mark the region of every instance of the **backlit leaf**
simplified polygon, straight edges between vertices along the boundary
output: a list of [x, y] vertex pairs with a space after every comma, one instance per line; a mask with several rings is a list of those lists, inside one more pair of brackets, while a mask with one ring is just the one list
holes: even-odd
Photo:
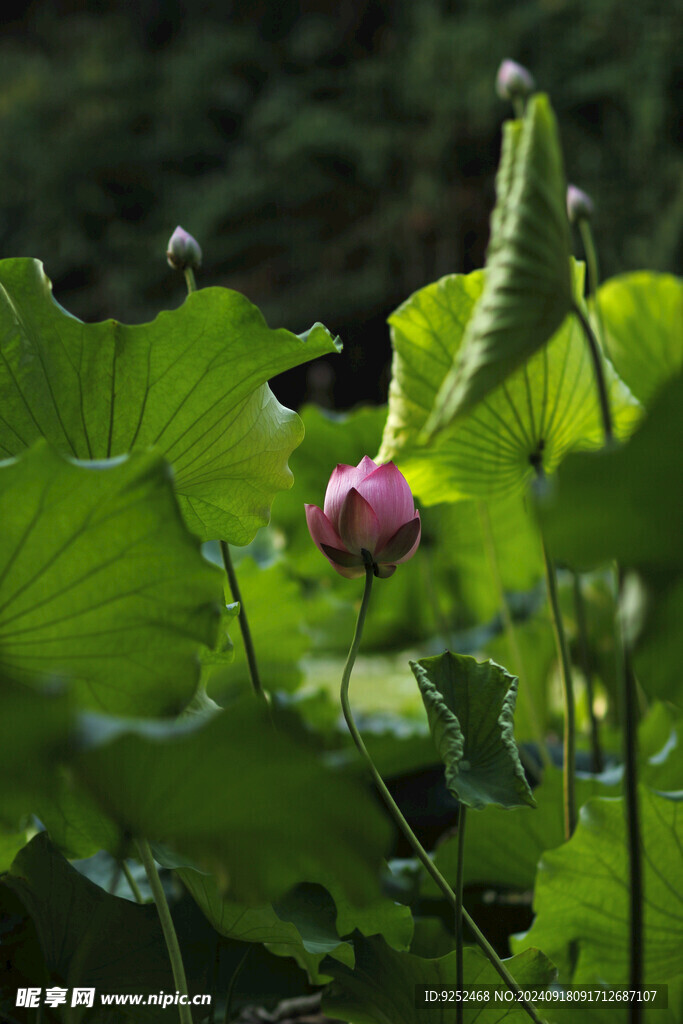
[[569, 311], [572, 299], [569, 266], [570, 243], [565, 204], [565, 184], [560, 145], [554, 116], [547, 96], [539, 94], [530, 98], [524, 120], [505, 123], [501, 160], [497, 180], [497, 199], [491, 221], [491, 237], [487, 259], [487, 275], [484, 291], [468, 325], [463, 346], [445, 377], [434, 404], [424, 431], [430, 435], [474, 407], [553, 336]]
[[130, 326], [110, 320], [88, 325], [68, 314], [52, 299], [51, 284], [37, 260], [13, 259], [0, 262], [0, 405], [0, 453], [16, 455], [42, 435], [65, 454], [82, 459], [105, 459], [140, 448], [155, 447], [173, 464], [180, 505], [188, 526], [204, 539], [219, 538], [246, 545], [267, 521], [274, 493], [292, 485], [286, 459], [304, 435], [298, 416], [278, 403], [266, 383], [270, 377], [340, 346], [319, 323], [301, 337], [284, 330], [269, 330], [259, 310], [240, 293], [219, 287], [196, 291], [176, 310], [161, 313], [152, 323]]
[[683, 369], [683, 280], [672, 275], [641, 271], [609, 279], [600, 288], [598, 294], [600, 317], [605, 329], [607, 350], [617, 371], [633, 393], [643, 404], [648, 405], [661, 386]]
[[[379, 459], [396, 458], [414, 493], [425, 505], [471, 497], [489, 501], [523, 491], [526, 484], [541, 473], [552, 473], [571, 450], [599, 448], [604, 440], [593, 370], [586, 342], [577, 318], [568, 316], [541, 351], [528, 353], [525, 361], [466, 415], [440, 432], [425, 449], [419, 446], [419, 435], [427, 416], [430, 401], [442, 381], [446, 352], [456, 356], [464, 345], [462, 328], [481, 280], [479, 273], [462, 278], [453, 274], [415, 294], [391, 318], [394, 353], [394, 372], [388, 417]], [[638, 416], [639, 405], [607, 364], [605, 369], [616, 433], [621, 438], [630, 432]], [[574, 295], [578, 303], [583, 287], [583, 264], [574, 264]]]
[[80, 464], [60, 456], [42, 440], [20, 457], [0, 465], [0, 666], [20, 682], [35, 683], [50, 675], [67, 677], [70, 693], [83, 705], [92, 708], [140, 715], [177, 713], [191, 698], [199, 678], [199, 645], [213, 646], [222, 598], [221, 573], [202, 558], [198, 541], [189, 533], [179, 513], [166, 463], [155, 454], [142, 453], [110, 462]]

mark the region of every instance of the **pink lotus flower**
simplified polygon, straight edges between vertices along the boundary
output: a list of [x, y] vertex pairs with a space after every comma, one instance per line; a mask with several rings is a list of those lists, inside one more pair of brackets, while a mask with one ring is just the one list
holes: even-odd
[[350, 579], [364, 576], [366, 565], [372, 565], [375, 577], [388, 578], [396, 569], [397, 565], [410, 559], [418, 547], [421, 530], [420, 520], [409, 485], [393, 462], [379, 466], [366, 455], [357, 466], [337, 465], [330, 478], [324, 499], [324, 511], [313, 505], [305, 505], [308, 526], [313, 540], [339, 574]]

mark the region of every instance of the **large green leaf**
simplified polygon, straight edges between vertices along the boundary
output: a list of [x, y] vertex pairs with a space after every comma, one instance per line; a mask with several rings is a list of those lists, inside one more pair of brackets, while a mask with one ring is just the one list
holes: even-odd
[[526, 804], [535, 805], [527, 783], [513, 736], [513, 720], [518, 680], [492, 661], [480, 663], [471, 657], [446, 653], [411, 663], [426, 708], [430, 726], [439, 754], [445, 764], [447, 789], [464, 805], [477, 808], [495, 804], [508, 808]]
[[351, 907], [337, 884], [328, 882], [328, 886], [301, 884], [274, 904], [251, 907], [222, 898], [214, 878], [185, 868], [178, 873], [194, 898], [213, 926], [225, 937], [242, 941], [265, 943], [270, 951], [281, 956], [292, 956], [308, 972], [312, 983], [321, 984], [329, 980], [329, 975], [320, 974], [319, 964], [327, 954], [352, 967], [354, 963], [353, 944], [344, 938], [357, 928], [364, 935], [382, 934], [393, 948], [407, 949], [412, 935], [412, 919], [409, 909], [384, 898], [364, 908]]
[[526, 621], [514, 623], [512, 631], [505, 630], [483, 644], [481, 653], [499, 664], [509, 665], [511, 671], [519, 678], [519, 684], [515, 714], [515, 735], [518, 741], [545, 739], [551, 722], [552, 700], [553, 696], [550, 685], [551, 671], [556, 661], [557, 651], [547, 610], [544, 608]]
[[258, 903], [278, 898], [293, 885], [303, 881], [322, 882], [333, 873], [351, 902], [362, 904], [378, 897], [378, 873], [391, 833], [385, 819], [361, 780], [345, 777], [314, 755], [307, 747], [277, 732], [251, 695], [204, 720], [198, 716], [176, 724], [146, 723], [112, 724], [111, 720], [93, 718], [89, 724], [93, 745], [71, 761], [71, 772], [125, 835], [141, 836], [168, 844], [174, 851], [215, 872], [229, 898]]
[[[481, 283], [480, 272], [462, 278], [454, 274], [416, 293], [390, 318], [395, 351], [389, 413], [379, 459], [396, 458], [414, 492], [423, 503], [431, 504], [471, 497], [489, 500], [522, 491], [526, 483], [541, 472], [552, 473], [570, 450], [600, 448], [605, 440], [590, 356], [577, 318], [567, 317], [541, 352], [532, 352], [466, 416], [441, 431], [427, 448], [419, 448], [419, 437], [427, 415], [429, 401], [442, 383], [445, 352], [457, 357], [464, 346], [463, 327]], [[605, 367], [616, 433], [619, 438], [629, 433], [638, 415], [638, 404], [609, 366]], [[581, 302], [584, 272], [582, 264], [574, 264], [574, 301]]]
[[[434, 989], [454, 988], [456, 975], [456, 952], [434, 959], [422, 958], [412, 954], [393, 950], [380, 938], [363, 939], [360, 935], [354, 939], [357, 966], [353, 970], [332, 960], [323, 961], [323, 967], [336, 979], [324, 995], [323, 1007], [327, 1015], [357, 1024], [451, 1024], [454, 1018], [454, 1004], [449, 1002], [418, 1008], [415, 1003], [416, 986], [427, 986]], [[504, 961], [506, 967], [522, 988], [544, 988], [553, 980], [554, 967], [540, 951], [534, 950]], [[529, 1019], [525, 1010], [516, 1003], [496, 1003], [492, 992], [489, 1002], [464, 1007], [465, 1024], [521, 1024]], [[466, 947], [464, 951], [464, 984], [471, 986], [502, 986], [500, 978], [487, 959], [476, 948]]]
[[[579, 824], [571, 840], [555, 851], [545, 854], [540, 862], [534, 898], [535, 919], [530, 931], [515, 941], [514, 949], [540, 946], [560, 968], [561, 980], [582, 984], [604, 980], [613, 985], [627, 982], [629, 958], [629, 876], [623, 799], [590, 799], [580, 813]], [[680, 803], [640, 787], [640, 825], [643, 848], [644, 886], [644, 982], [662, 982], [683, 972], [683, 815]], [[576, 961], [572, 975], [569, 960], [575, 955]]]
[[389, 409], [378, 459], [384, 461], [396, 457], [401, 451], [414, 445], [423, 429], [444, 380], [461, 348], [463, 336], [484, 288], [485, 273], [480, 270], [466, 275], [450, 274], [414, 293], [388, 317], [393, 350], [389, 396]]
[[198, 541], [189, 533], [179, 513], [166, 462], [149, 452], [104, 463], [78, 464], [57, 454], [42, 440], [20, 457], [0, 465], [0, 665], [18, 680], [33, 683], [51, 674], [67, 677], [70, 691], [86, 707], [141, 715], [177, 713], [191, 698], [199, 676], [198, 646], [214, 642], [222, 597], [221, 573], [202, 558]]
[[[529, 890], [533, 888], [539, 858], [547, 851], [554, 849], [564, 843], [564, 830], [562, 800], [562, 772], [549, 766], [545, 769], [542, 783], [534, 791], [536, 809], [522, 808], [512, 815], [496, 807], [487, 808], [483, 814], [468, 816], [464, 869], [464, 884], [475, 883]], [[457, 867], [457, 837], [446, 840], [438, 846], [435, 859], [439, 869], [451, 884], [455, 883]], [[596, 778], [576, 777], [576, 795], [578, 808], [593, 796], [614, 795], [615, 789]], [[425, 878], [424, 890], [433, 896], [438, 892], [431, 879]]]
[[176, 491], [188, 526], [204, 539], [221, 538], [245, 545], [267, 521], [274, 493], [292, 485], [286, 459], [304, 435], [298, 416], [278, 403], [265, 383], [270, 377], [322, 354], [338, 350], [339, 345], [320, 324], [301, 337], [284, 330], [270, 330], [257, 308], [239, 293], [223, 288], [206, 288], [189, 296], [179, 309], [162, 313], [149, 324], [130, 326], [111, 321], [88, 325], [67, 314], [52, 298], [51, 285], [38, 261], [14, 258], [0, 262], [0, 402], [0, 451], [14, 456], [43, 435], [63, 452], [81, 459], [108, 458], [138, 448], [157, 447], [174, 466]]
[[680, 623], [683, 612], [683, 547], [679, 513], [683, 504], [683, 469], [681, 465], [681, 445], [676, 442], [683, 434], [683, 376], [679, 375], [660, 390], [643, 425], [627, 444], [617, 451], [572, 456], [559, 472], [549, 501], [539, 509], [553, 555], [576, 566], [585, 567], [614, 560], [639, 572], [628, 579], [621, 604], [629, 643], [636, 644], [636, 669], [648, 695], [683, 702], [680, 668]]
[[68, 698], [62, 690], [54, 687], [36, 690], [15, 682], [0, 674], [0, 775], [2, 782], [0, 789], [0, 826], [13, 831], [23, 826], [27, 816], [34, 812], [39, 799], [53, 796], [57, 788], [54, 771], [54, 763], [68, 748], [72, 732], [72, 717]]
[[[9, 894], [17, 896], [34, 923], [47, 970], [47, 978], [25, 978], [27, 984], [96, 987], [97, 997], [95, 1009], [88, 1012], [87, 1020], [95, 1024], [130, 1019], [119, 1010], [114, 1012], [98, 1005], [101, 993], [150, 993], [162, 990], [173, 992], [175, 987], [156, 909], [152, 906], [142, 906], [111, 896], [74, 869], [53, 847], [44, 832], [34, 838], [17, 856], [9, 873], [0, 882], [0, 907], [4, 906]], [[162, 1007], [135, 1007], [135, 1020], [165, 1021], [169, 1017]], [[76, 1010], [71, 1020], [81, 1020], [83, 1011]], [[62, 1007], [63, 1019], [68, 1020], [68, 1008]]]
[[608, 353], [617, 371], [635, 396], [647, 406], [660, 387], [683, 369], [683, 280], [667, 273], [639, 272], [619, 276], [606, 281], [598, 291], [600, 317], [605, 329]]
[[[668, 988], [668, 1009], [650, 1008], [647, 1004], [641, 1003], [642, 1017], [643, 1024], [679, 1024], [683, 1017], [683, 975], [663, 982]], [[592, 1004], [581, 1002], [580, 1018], [581, 1024], [631, 1024], [630, 1007], [626, 1002], [596, 1002]], [[566, 1008], [559, 1007], [551, 1003], [543, 1006], [543, 1015], [548, 1024], [567, 1024], [571, 1017]]]
[[552, 500], [540, 509], [549, 546], [555, 557], [579, 566], [590, 566], [615, 559], [625, 566], [667, 571], [683, 569], [683, 535], [680, 528], [680, 512], [683, 502], [682, 446], [678, 442], [683, 434], [683, 375], [679, 375], [662, 389], [640, 428], [625, 445], [616, 450], [572, 455], [560, 469], [551, 492]]
[[462, 349], [445, 377], [425, 428], [428, 434], [445, 427], [455, 418], [470, 410], [543, 345], [559, 327], [570, 308], [572, 298], [569, 268], [570, 241], [565, 205], [566, 188], [556, 123], [548, 98], [540, 93], [529, 100], [525, 119], [505, 124], [500, 166], [497, 179], [497, 199], [491, 222], [491, 238], [487, 259], [487, 277], [483, 295], [470, 320]]

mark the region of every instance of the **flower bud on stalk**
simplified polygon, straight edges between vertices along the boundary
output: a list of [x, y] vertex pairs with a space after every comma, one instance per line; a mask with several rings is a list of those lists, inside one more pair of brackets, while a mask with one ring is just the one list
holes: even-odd
[[178, 225], [169, 240], [167, 252], [167, 261], [173, 269], [183, 271], [188, 268], [197, 269], [201, 266], [202, 258], [202, 251], [195, 238]]
[[366, 455], [357, 466], [337, 465], [330, 478], [324, 499], [324, 511], [313, 505], [305, 505], [308, 526], [313, 540], [337, 572], [349, 579], [364, 576], [366, 567], [372, 565], [375, 577], [387, 578], [393, 574], [397, 565], [410, 559], [418, 547], [421, 531], [419, 512], [415, 510], [413, 497], [408, 483], [392, 461], [379, 466]]
[[594, 205], [592, 200], [588, 194], [577, 187], [570, 184], [567, 189], [566, 201], [568, 217], [570, 222], [574, 223], [584, 219], [590, 220], [594, 212]]
[[520, 99], [525, 100], [536, 88], [535, 81], [532, 75], [525, 67], [510, 59], [505, 59], [501, 64], [498, 70], [496, 80], [496, 91], [501, 99], [509, 100]]

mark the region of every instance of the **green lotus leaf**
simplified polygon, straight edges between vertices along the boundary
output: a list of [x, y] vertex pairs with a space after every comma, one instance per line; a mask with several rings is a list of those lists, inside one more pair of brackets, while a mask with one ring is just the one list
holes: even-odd
[[513, 736], [513, 720], [518, 680], [492, 661], [480, 663], [471, 657], [447, 653], [410, 663], [420, 689], [437, 749], [446, 767], [446, 784], [451, 793], [464, 805], [479, 809], [491, 803], [508, 808], [526, 804], [534, 806], [534, 801], [527, 783]]
[[[451, 1024], [454, 1018], [454, 1004], [446, 1002], [418, 1008], [415, 1001], [416, 985], [439, 990], [455, 987], [456, 969], [456, 952], [434, 959], [421, 957], [391, 949], [381, 937], [367, 938], [354, 936], [356, 967], [352, 969], [329, 958], [322, 965], [334, 978], [333, 984], [327, 989], [323, 998], [323, 1009], [328, 1016], [359, 1024]], [[503, 961], [508, 970], [522, 988], [545, 988], [553, 979], [555, 972], [552, 963], [537, 949]], [[521, 1024], [529, 1019], [524, 1008], [515, 1003], [495, 1002], [491, 992], [490, 1002], [465, 1006], [464, 1024]], [[463, 961], [464, 985], [502, 987], [501, 979], [490, 963], [477, 948], [465, 947]]]
[[2, 673], [0, 677], [0, 772], [3, 782], [0, 792], [0, 826], [6, 834], [3, 848], [8, 849], [21, 828], [28, 823], [27, 818], [35, 809], [36, 802], [45, 796], [53, 797], [57, 789], [54, 774], [54, 763], [69, 747], [73, 731], [72, 715], [68, 697], [61, 688], [53, 687], [37, 690], [15, 682]]
[[276, 374], [322, 354], [339, 350], [339, 343], [318, 323], [302, 336], [268, 328], [260, 312], [242, 294], [223, 288], [207, 288], [191, 294], [178, 309], [160, 314], [152, 323], [129, 326], [111, 320], [87, 325], [67, 313], [52, 299], [51, 284], [38, 260], [12, 259], [0, 262], [0, 405], [0, 453], [16, 455], [42, 435], [63, 453], [85, 460], [110, 458], [140, 448], [156, 447], [174, 467], [176, 492], [188, 527], [204, 539], [219, 538], [245, 545], [268, 520], [273, 495], [293, 482], [286, 460], [304, 435], [299, 418], [277, 401], [265, 382]]
[[[56, 851], [45, 833], [40, 833], [18, 854], [9, 873], [0, 880], [0, 910], [14, 909], [9, 900], [16, 897], [35, 927], [44, 965], [44, 977], [27, 977], [23, 984], [65, 987], [95, 987], [98, 993], [157, 993], [162, 990], [174, 993], [175, 987], [156, 907], [140, 906], [111, 895], [83, 876]], [[162, 1022], [168, 1019], [168, 1011], [159, 1006], [136, 1008], [136, 1019], [147, 1022]], [[12, 1013], [20, 978], [13, 972], [14, 985], [0, 987], [0, 1008]], [[98, 1006], [99, 997], [87, 1019], [99, 1024], [112, 1020], [111, 1010]], [[3, 1007], [2, 1003], [8, 994], [11, 1001]], [[67, 1021], [68, 1008], [61, 1007]], [[13, 1014], [2, 1019], [16, 1020]], [[34, 973], [38, 965], [31, 961]]]
[[140, 453], [103, 463], [77, 463], [58, 454], [42, 440], [18, 458], [0, 464], [0, 639], [0, 668], [20, 682], [36, 685], [50, 675], [66, 678], [70, 694], [84, 707], [129, 714], [177, 714], [191, 698], [199, 677], [198, 648], [214, 644], [222, 595], [222, 574], [202, 558], [199, 543], [188, 531], [180, 515], [166, 462], [154, 453]]
[[[535, 809], [521, 808], [514, 814], [508, 814], [503, 809], [491, 807], [481, 814], [468, 816], [464, 868], [464, 883], [510, 887], [525, 891], [533, 888], [538, 862], [543, 854], [562, 845], [564, 838], [562, 772], [549, 766], [544, 772], [543, 782], [534, 790]], [[438, 846], [435, 859], [438, 868], [451, 884], [455, 883], [457, 867], [457, 837], [447, 839]], [[576, 777], [577, 808], [592, 797], [614, 795], [618, 790], [597, 778]], [[439, 893], [430, 878], [425, 878], [422, 890], [432, 896]]]
[[409, 909], [384, 898], [364, 908], [350, 907], [339, 885], [332, 884], [333, 897], [327, 887], [317, 884], [300, 884], [274, 904], [251, 907], [223, 898], [214, 878], [185, 868], [178, 874], [214, 928], [225, 937], [245, 942], [262, 942], [276, 955], [293, 957], [308, 973], [312, 984], [324, 984], [330, 977], [320, 973], [319, 964], [327, 954], [353, 968], [354, 962], [353, 944], [344, 937], [357, 928], [365, 935], [382, 934], [392, 947], [406, 949], [412, 934], [412, 919]]
[[523, 121], [506, 122], [497, 185], [497, 199], [491, 220], [491, 237], [487, 259], [487, 275], [483, 293], [467, 327], [463, 346], [444, 379], [425, 426], [425, 435], [433, 434], [473, 408], [550, 339], [570, 310], [572, 295], [569, 266], [570, 242], [565, 203], [566, 190], [560, 145], [554, 116], [547, 96], [539, 94], [530, 99]]
[[[539, 865], [534, 896], [535, 919], [530, 931], [513, 942], [516, 950], [539, 946], [557, 963], [562, 981], [585, 985], [604, 980], [611, 984], [627, 983], [629, 968], [629, 891], [628, 856], [623, 799], [591, 799], [581, 810], [577, 829], [569, 842], [544, 855]], [[662, 982], [683, 972], [683, 829], [680, 803], [640, 786], [640, 828], [643, 847], [644, 895], [644, 983]], [[573, 973], [569, 964], [575, 959]]]
[[637, 272], [618, 276], [607, 281], [598, 290], [600, 320], [604, 328], [607, 351], [617, 371], [639, 401], [648, 406], [660, 387], [683, 370], [683, 280], [669, 274], [646, 272]]
[[231, 899], [256, 904], [280, 898], [289, 888], [303, 880], [323, 884], [332, 873], [353, 905], [371, 902], [379, 896], [378, 875], [389, 840], [389, 826], [362, 782], [326, 765], [305, 745], [276, 730], [251, 695], [208, 717], [189, 717], [178, 723], [134, 723], [91, 716], [84, 724], [90, 746], [70, 760], [71, 775], [118, 827], [120, 834], [164, 843], [181, 856], [216, 874], [222, 892]]
[[[527, 483], [541, 474], [552, 473], [570, 450], [599, 448], [605, 442], [591, 359], [579, 322], [574, 316], [567, 317], [542, 351], [533, 353], [469, 413], [440, 432], [426, 449], [419, 446], [419, 438], [428, 415], [429, 403], [441, 385], [447, 354], [456, 357], [464, 344], [463, 331], [482, 285], [481, 272], [466, 276], [452, 275], [415, 293], [390, 319], [394, 347], [393, 376], [388, 418], [378, 459], [397, 459], [412, 489], [424, 504], [455, 501], [463, 498], [496, 499], [523, 492]], [[639, 416], [639, 405], [608, 364], [605, 368], [616, 436], [628, 436]], [[573, 264], [574, 300], [580, 304], [584, 274], [583, 264]]]
[[683, 436], [683, 375], [679, 375], [662, 389], [640, 428], [623, 447], [612, 451], [575, 454], [560, 468], [547, 502], [539, 508], [553, 556], [583, 568], [615, 559], [625, 566], [664, 571], [683, 570], [683, 542], [680, 527], [680, 510], [683, 505], [683, 473], [681, 469], [681, 446], [673, 440]]

